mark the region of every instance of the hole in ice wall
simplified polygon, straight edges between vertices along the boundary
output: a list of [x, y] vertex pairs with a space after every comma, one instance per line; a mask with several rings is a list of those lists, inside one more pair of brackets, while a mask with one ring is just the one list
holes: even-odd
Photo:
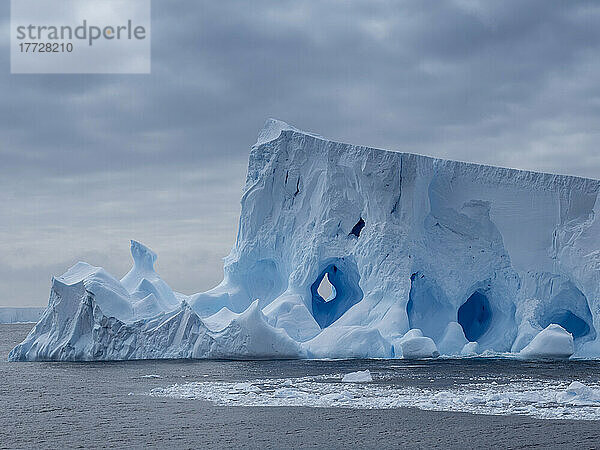
[[356, 266], [341, 258], [330, 262], [317, 278], [311, 286], [312, 304], [312, 308], [313, 316], [321, 328], [325, 328], [330, 325], [342, 316], [346, 311], [363, 298], [363, 293], [359, 286], [359, 275]]
[[317, 290], [318, 294], [327, 302], [334, 299], [336, 295], [335, 287], [331, 283], [326, 272]]
[[596, 332], [593, 326], [593, 318], [585, 296], [573, 283], [569, 282], [562, 286], [564, 287], [549, 301], [550, 308], [541, 315], [540, 324], [543, 329], [551, 323], [557, 324], [561, 326], [572, 334], [575, 340], [581, 342], [596, 338]]
[[582, 319], [568, 310], [558, 310], [553, 312], [545, 318], [543, 328], [547, 326], [551, 323], [558, 324], [572, 334], [574, 339], [577, 339], [586, 335], [589, 333], [590, 329], [589, 325]]
[[365, 221], [361, 217], [359, 221], [355, 224], [350, 233], [352, 235], [356, 236], [357, 238], [359, 237], [361, 232], [365, 225]]
[[487, 331], [491, 323], [492, 315], [490, 304], [486, 295], [479, 291], [475, 291], [458, 310], [458, 322], [462, 327], [466, 338], [471, 342], [476, 341]]
[[430, 337], [435, 340], [441, 338], [447, 324], [451, 321], [455, 321], [455, 310], [451, 305], [446, 296], [433, 280], [423, 274], [418, 272], [411, 275], [411, 286], [409, 294], [409, 298], [406, 309], [410, 328], [419, 328], [425, 336]]

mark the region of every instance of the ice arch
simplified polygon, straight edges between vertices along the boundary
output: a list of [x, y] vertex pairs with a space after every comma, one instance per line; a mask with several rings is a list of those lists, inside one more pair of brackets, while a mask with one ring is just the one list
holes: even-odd
[[559, 309], [546, 316], [541, 327], [546, 327], [551, 323], [561, 325], [566, 330], [572, 334], [574, 339], [577, 339], [587, 335], [590, 331], [590, 326], [582, 319], [569, 310], [563, 309]]
[[[342, 316], [346, 311], [363, 298], [363, 293], [358, 284], [360, 277], [355, 264], [350, 264], [343, 259], [338, 259], [329, 262], [311, 286], [312, 306], [313, 316], [321, 328], [326, 328]], [[326, 300], [319, 294], [319, 287], [326, 276], [332, 287], [331, 289], [332, 293]]]
[[586, 341], [595, 338], [596, 332], [592, 324], [593, 322], [592, 315], [585, 295], [572, 283], [568, 282], [564, 286], [557, 294], [550, 299], [549, 306], [547, 310], [541, 315], [539, 325], [543, 328], [547, 327], [550, 323], [558, 324], [571, 333], [576, 341], [581, 340]]
[[490, 326], [492, 319], [492, 313], [490, 304], [486, 295], [480, 291], [475, 291], [458, 310], [457, 319], [458, 323], [462, 326], [465, 336], [471, 342], [476, 341], [487, 332]]

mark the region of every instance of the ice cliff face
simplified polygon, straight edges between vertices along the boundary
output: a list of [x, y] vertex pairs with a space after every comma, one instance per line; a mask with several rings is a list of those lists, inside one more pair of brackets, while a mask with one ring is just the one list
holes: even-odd
[[[28, 338], [11, 353], [11, 359], [111, 359], [197, 357], [401, 357], [403, 347], [411, 356], [462, 355], [486, 352], [520, 352], [549, 324], [557, 324], [573, 336], [575, 356], [600, 357], [600, 342], [595, 331], [600, 327], [600, 226], [596, 219], [600, 181], [492, 167], [343, 144], [300, 131], [278, 121], [269, 120], [251, 151], [237, 240], [225, 263], [224, 282], [210, 291], [188, 297], [173, 292], [152, 268], [157, 255], [139, 243], [132, 242], [133, 269], [119, 282], [99, 268], [80, 263], [53, 282], [49, 307]], [[332, 295], [322, 298], [320, 284], [330, 282]]]
[[17, 307], [0, 307], [0, 324], [11, 323], [18, 323], [37, 322], [40, 318], [45, 308], [31, 307], [27, 307], [23, 308]]

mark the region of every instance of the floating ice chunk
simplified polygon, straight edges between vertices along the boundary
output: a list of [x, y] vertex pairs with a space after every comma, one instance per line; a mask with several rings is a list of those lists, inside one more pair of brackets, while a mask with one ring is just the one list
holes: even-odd
[[273, 394], [273, 397], [278, 398], [283, 398], [292, 399], [304, 397], [306, 394], [299, 390], [294, 388], [284, 387], [282, 388], [276, 389]]
[[410, 337], [401, 342], [402, 354], [405, 359], [413, 359], [436, 358], [440, 355], [433, 340], [430, 338], [422, 336], [418, 336], [416, 337]]
[[341, 391], [343, 392], [338, 392], [326, 394], [320, 397], [320, 401], [326, 404], [330, 404], [327, 406], [332, 406], [336, 404], [336, 402], [342, 402], [340, 403], [352, 401], [354, 397], [351, 392], [345, 391]]
[[587, 405], [600, 403], [600, 390], [589, 387], [578, 381], [573, 381], [564, 392], [557, 395], [557, 401], [561, 403], [565, 403], [579, 405]]
[[342, 382], [355, 383], [371, 382], [373, 380], [370, 372], [367, 368], [367, 370], [348, 373], [342, 378]]
[[593, 390], [584, 384], [578, 381], [573, 381], [567, 388], [565, 392], [567, 394], [573, 396], [585, 397], [589, 397], [593, 392]]
[[549, 324], [546, 328], [539, 332], [527, 346], [520, 351], [520, 356], [530, 359], [543, 358], [569, 358], [574, 352], [574, 344], [572, 334], [559, 325], [555, 324]]
[[250, 392], [255, 392], [253, 393], [259, 392], [261, 391], [260, 387], [256, 386], [249, 382], [241, 382], [233, 385], [232, 388], [233, 391], [249, 393]]

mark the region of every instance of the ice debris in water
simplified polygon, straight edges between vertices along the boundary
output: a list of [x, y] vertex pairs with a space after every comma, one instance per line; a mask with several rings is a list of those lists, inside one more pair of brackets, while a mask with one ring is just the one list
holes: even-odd
[[578, 381], [574, 381], [569, 385], [565, 391], [557, 396], [557, 401], [576, 405], [581, 405], [600, 404], [600, 390], [591, 388]]
[[370, 382], [373, 380], [370, 371], [367, 369], [363, 371], [358, 371], [349, 373], [343, 376], [342, 382], [351, 383], [357, 383]]
[[354, 382], [342, 382], [336, 374], [311, 377], [255, 380], [244, 382], [196, 382], [155, 388], [148, 392], [150, 396], [206, 400], [221, 406], [267, 406], [328, 407], [382, 409], [412, 407], [428, 410], [463, 412], [500, 415], [523, 414], [545, 419], [600, 420], [600, 388], [596, 386], [587, 386], [579, 382], [572, 382], [567, 388], [565, 382], [554, 380], [513, 381], [506, 383], [483, 383], [479, 380], [446, 388], [408, 386], [388, 383], [383, 384]]
[[80, 262], [52, 281], [48, 306], [31, 333], [9, 355], [10, 360], [104, 360], [168, 358], [432, 358], [439, 354], [453, 356], [513, 354], [528, 358], [600, 357], [600, 341], [595, 327], [600, 321], [600, 181], [596, 180], [486, 166], [338, 143], [270, 118], [251, 149], [236, 242], [224, 264], [224, 280], [211, 290], [189, 296], [173, 291], [155, 270], [156, 253], [137, 241], [131, 241], [132, 269], [120, 280], [99, 267]]

